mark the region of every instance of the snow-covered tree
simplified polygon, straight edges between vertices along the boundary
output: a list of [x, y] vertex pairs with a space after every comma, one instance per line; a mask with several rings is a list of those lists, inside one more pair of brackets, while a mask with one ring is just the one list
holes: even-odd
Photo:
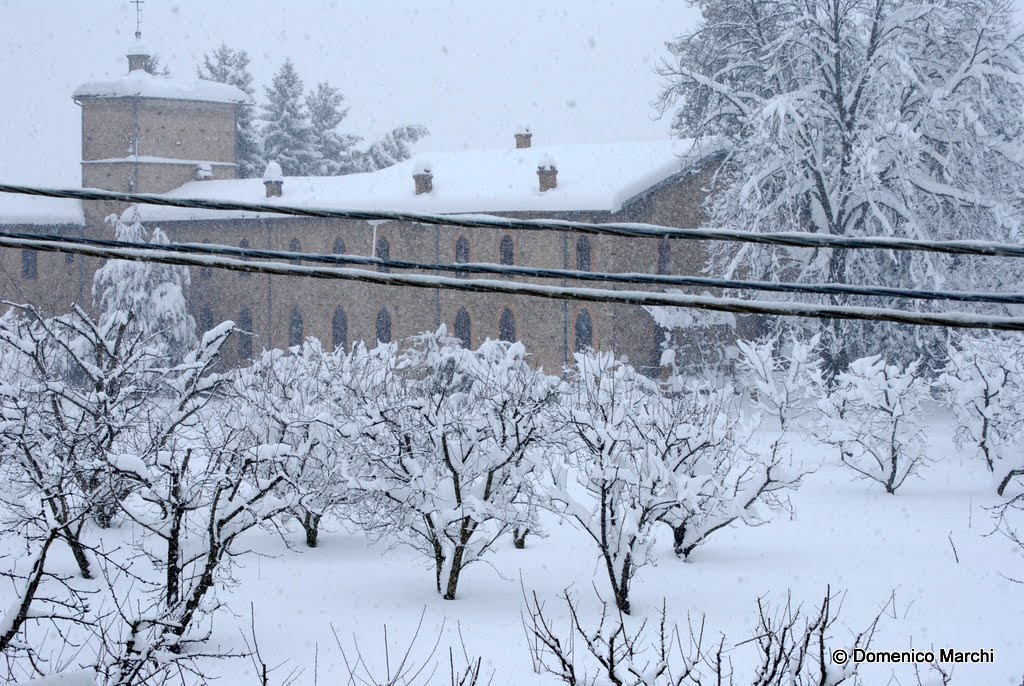
[[[673, 128], [677, 135], [705, 139], [711, 148], [726, 150], [708, 208], [714, 224], [761, 232], [799, 230], [842, 236], [877, 235], [929, 239], [981, 239], [1019, 241], [1024, 193], [1024, 72], [1021, 40], [1010, 3], [999, 0], [904, 0], [699, 0], [703, 18], [696, 30], [668, 45], [671, 55], [660, 67], [666, 85], [658, 106], [663, 113], [674, 109]], [[759, 247], [712, 247], [715, 272], [769, 280], [897, 285], [909, 287], [954, 286], [977, 290], [1020, 281], [1018, 268], [921, 252], [857, 251]], [[875, 352], [876, 341], [885, 338], [887, 351], [905, 361], [924, 353], [944, 354], [944, 330], [834, 321], [822, 325], [829, 378], [845, 369], [848, 359]], [[821, 296], [817, 302], [859, 304], [867, 298]]]
[[528, 508], [522, 507], [543, 435], [543, 416], [555, 390], [555, 382], [528, 366], [522, 345], [489, 340], [476, 351], [468, 351], [442, 329], [413, 338], [409, 348], [395, 358], [392, 346], [381, 346], [374, 352], [357, 345], [349, 357], [368, 359], [376, 367], [375, 382], [363, 386], [362, 402], [368, 413], [362, 430], [364, 470], [358, 477], [359, 488], [376, 501], [373, 523], [434, 561], [437, 590], [447, 599], [455, 599], [462, 570], [488, 553], [497, 539], [517, 526], [528, 525]]
[[306, 96], [306, 105], [309, 113], [313, 134], [314, 145], [320, 157], [320, 174], [330, 176], [361, 172], [359, 154], [355, 147], [363, 140], [357, 136], [340, 132], [339, 128], [348, 112], [348, 107], [343, 107], [344, 97], [338, 89], [331, 87], [327, 82], [322, 82]]
[[892, 494], [928, 460], [928, 439], [922, 427], [921, 402], [928, 397], [928, 385], [921, 377], [921, 365], [918, 361], [905, 366], [888, 364], [883, 356], [878, 355], [854, 360], [848, 370], [837, 377], [837, 385], [821, 405], [826, 419], [818, 428], [820, 440], [839, 449], [841, 463], [862, 477], [881, 484], [887, 493]]
[[[195, 346], [196, 340], [194, 319], [187, 313], [186, 298], [191, 279], [187, 268], [183, 266], [111, 259], [95, 272], [92, 293], [94, 306], [100, 314], [99, 323], [103, 329], [111, 329], [128, 322], [126, 332], [130, 337], [139, 334], [173, 365], [180, 361], [185, 352]], [[112, 214], [108, 219], [119, 241], [165, 245], [169, 243], [168, 237], [157, 227], [148, 235], [136, 212], [128, 223]]]
[[411, 146], [429, 134], [428, 130], [422, 125], [407, 125], [394, 128], [377, 141], [373, 142], [367, 149], [358, 153], [357, 158], [359, 170], [368, 172], [375, 171], [389, 167], [411, 158], [413, 153]]
[[289, 355], [280, 350], [266, 351], [250, 367], [239, 370], [233, 378], [233, 394], [237, 399], [236, 407], [255, 443], [280, 446], [279, 465], [274, 466], [283, 470], [292, 491], [291, 512], [304, 528], [306, 545], [316, 548], [321, 522], [325, 516], [338, 513], [340, 507], [350, 502], [355, 490], [349, 485], [349, 462], [353, 453], [352, 441], [358, 433], [358, 426], [348, 418], [359, 410], [350, 401], [353, 395], [345, 391], [345, 381], [350, 370], [346, 367], [344, 354], [325, 352], [317, 339], [308, 339]]
[[[691, 482], [685, 474], [675, 474], [659, 446], [658, 420], [667, 416], [666, 406], [656, 384], [608, 352], [575, 354], [575, 365], [568, 370], [568, 387], [558, 409], [558, 422], [565, 451], [563, 460], [552, 463], [554, 484], [549, 493], [550, 507], [570, 521], [595, 542], [612, 588], [616, 606], [623, 613], [630, 614], [630, 587], [637, 570], [653, 560], [654, 528], [682, 503], [692, 500]], [[569, 478], [578, 482], [570, 487]]]
[[[214, 50], [204, 55], [203, 62], [196, 70], [199, 78], [235, 86], [250, 96], [254, 96], [253, 78], [249, 70], [250, 58], [245, 50], [231, 48], [223, 43]], [[253, 109], [249, 106], [240, 106], [238, 110], [236, 122], [236, 142], [238, 173], [239, 178], [258, 178], [265, 167], [262, 139], [256, 129]]]
[[947, 365], [940, 380], [948, 390], [950, 403], [958, 423], [955, 439], [960, 449], [969, 454], [983, 458], [988, 469], [996, 478], [998, 495], [1002, 495], [1013, 480], [1024, 475], [1024, 357], [1024, 351], [1018, 339], [991, 335], [963, 335], [950, 347]]
[[286, 176], [304, 176], [315, 175], [319, 172], [320, 156], [316, 148], [313, 130], [303, 91], [303, 83], [291, 61], [287, 59], [273, 78], [271, 86], [265, 89], [267, 101], [262, 107], [262, 134], [265, 159], [278, 161]]

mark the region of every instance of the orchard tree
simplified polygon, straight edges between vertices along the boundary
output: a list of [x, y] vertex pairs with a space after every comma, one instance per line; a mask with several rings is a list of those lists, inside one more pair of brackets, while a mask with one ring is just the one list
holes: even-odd
[[[919, 239], [958, 239], [1019, 240], [1024, 183], [1024, 72], [1021, 39], [1010, 3], [1000, 0], [698, 0], [703, 17], [696, 30], [667, 45], [671, 54], [659, 67], [666, 86], [657, 104], [660, 112], [672, 112], [675, 135], [697, 138], [724, 155], [707, 208], [712, 222], [732, 228], [763, 232], [800, 230], [839, 236], [877, 235]], [[949, 258], [926, 253], [761, 247], [750, 244], [739, 248], [713, 247], [713, 267], [727, 276], [743, 275], [764, 280], [896, 285], [920, 288], [954, 284], [969, 291], [1020, 281], [1019, 267], [980, 268], [973, 258]], [[848, 360], [871, 352], [880, 336], [903, 361], [916, 357], [915, 346], [942, 355], [945, 332], [834, 320], [822, 326], [828, 379], [845, 370]], [[858, 305], [864, 299], [823, 295], [817, 302]]]
[[[214, 50], [204, 55], [203, 62], [197, 69], [197, 75], [202, 79], [228, 84], [236, 87], [251, 97], [255, 94], [252, 75], [249, 70], [250, 59], [246, 51], [239, 49], [233, 49], [223, 43]], [[262, 140], [255, 126], [253, 109], [249, 104], [238, 108], [236, 123], [236, 141], [238, 172], [239, 178], [255, 178], [261, 175], [265, 166]]]

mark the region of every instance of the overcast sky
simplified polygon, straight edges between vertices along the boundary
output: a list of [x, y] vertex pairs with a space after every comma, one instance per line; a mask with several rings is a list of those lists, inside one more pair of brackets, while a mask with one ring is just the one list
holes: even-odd
[[[191, 78], [203, 54], [221, 42], [249, 51], [260, 92], [285, 57], [291, 57], [308, 87], [324, 79], [342, 90], [351, 109], [345, 128], [369, 139], [401, 123], [424, 123], [432, 135], [419, 146], [421, 151], [509, 146], [515, 126], [530, 124], [536, 144], [660, 138], [668, 135], [668, 121], [654, 119], [650, 103], [660, 88], [653, 67], [664, 54], [664, 42], [692, 28], [698, 15], [685, 0], [190, 0], [145, 0], [143, 31], [146, 44], [157, 51], [174, 74]], [[79, 83], [126, 73], [125, 51], [135, 30], [134, 7], [128, 0], [0, 0], [0, 90], [3, 103], [0, 179], [69, 185], [80, 182], [80, 113], [70, 94]]]

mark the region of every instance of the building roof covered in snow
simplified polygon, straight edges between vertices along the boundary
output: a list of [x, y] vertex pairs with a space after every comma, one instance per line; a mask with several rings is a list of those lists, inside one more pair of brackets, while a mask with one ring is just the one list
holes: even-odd
[[112, 98], [139, 97], [222, 103], [253, 104], [252, 98], [241, 90], [231, 85], [205, 80], [171, 78], [153, 75], [141, 69], [136, 69], [121, 77], [110, 80], [93, 81], [81, 85], [73, 93], [73, 99], [90, 98]]
[[[518, 149], [482, 150], [432, 154], [427, 166], [422, 156], [376, 172], [332, 177], [284, 177], [282, 197], [267, 198], [263, 179], [204, 181], [188, 183], [166, 194], [173, 197], [339, 209], [416, 211], [434, 213], [617, 211], [630, 199], [686, 169], [719, 149], [710, 143], [697, 144], [693, 140], [654, 141], [559, 145]], [[239, 219], [262, 216], [254, 212], [209, 210], [146, 206], [141, 208], [143, 220]], [[542, 193], [538, 187], [538, 167], [542, 164], [557, 167], [557, 187]], [[429, 165], [433, 190], [417, 195], [413, 176]]]
[[82, 202], [78, 200], [50, 198], [6, 193], [0, 193], [0, 225], [8, 226], [25, 225], [72, 225], [79, 226], [84, 225]]

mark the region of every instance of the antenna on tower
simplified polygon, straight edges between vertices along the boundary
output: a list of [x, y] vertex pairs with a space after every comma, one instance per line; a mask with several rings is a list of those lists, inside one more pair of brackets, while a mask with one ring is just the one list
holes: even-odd
[[135, 37], [137, 40], [141, 40], [142, 6], [146, 0], [129, 0], [130, 4], [134, 4], [136, 7], [136, 28]]

